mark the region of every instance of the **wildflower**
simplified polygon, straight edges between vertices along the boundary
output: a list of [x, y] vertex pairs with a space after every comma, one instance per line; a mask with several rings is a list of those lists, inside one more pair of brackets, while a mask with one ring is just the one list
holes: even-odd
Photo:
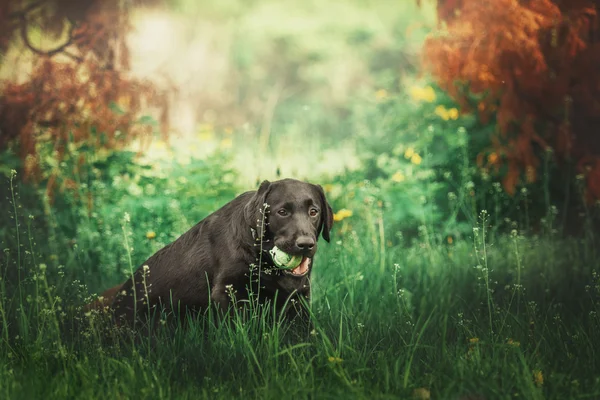
[[494, 152], [493, 152], [488, 155], [488, 163], [492, 164], [496, 164], [498, 160], [498, 155]]
[[402, 172], [398, 171], [396, 173], [392, 175], [391, 180], [395, 182], [401, 182], [405, 180], [405, 176]]
[[447, 242], [448, 244], [452, 244], [453, 242], [453, 238], [450, 236], [447, 237]]
[[334, 216], [334, 221], [338, 222], [343, 220], [344, 219], [353, 215], [353, 212], [350, 210], [346, 209], [342, 209], [335, 213]]
[[434, 112], [435, 112], [436, 115], [440, 116], [443, 120], [448, 121], [450, 118], [448, 111], [443, 105], [440, 105], [436, 107]]
[[328, 361], [331, 363], [335, 363], [337, 364], [342, 362], [343, 360], [341, 358], [337, 357], [330, 356], [329, 358], [328, 356]]
[[324, 184], [323, 187], [324, 191], [328, 193], [330, 193], [333, 189], [334, 186], [331, 184]]
[[414, 389], [412, 394], [414, 399], [423, 400], [429, 400], [431, 397], [430, 391], [428, 389], [424, 388], [418, 388]]
[[410, 95], [414, 101], [424, 101], [430, 103], [436, 100], [436, 95], [434, 89], [430, 86], [424, 88], [418, 87], [414, 87], [410, 89]]
[[520, 346], [520, 342], [516, 341], [512, 341], [514, 340], [509, 338], [507, 342], [507, 343], [509, 346], [518, 347]]
[[447, 111], [447, 113], [448, 117], [452, 120], [457, 120], [459, 116], [459, 113], [457, 108], [452, 108]]
[[386, 99], [388, 96], [388, 92], [384, 89], [380, 89], [375, 92], [375, 98], [379, 101]]
[[148, 231], [146, 234], [147, 239], [153, 239], [158, 235], [153, 231]]
[[406, 159], [410, 159], [415, 153], [414, 149], [411, 147], [410, 147], [405, 151], [404, 156]]
[[420, 165], [422, 160], [421, 156], [416, 153], [414, 154], [413, 154], [410, 160], [412, 163], [416, 165]]
[[535, 384], [539, 387], [543, 385], [544, 381], [544, 378], [541, 370], [534, 370], [533, 372], [533, 376]]
[[474, 344], [478, 343], [479, 342], [479, 338], [475, 337], [469, 339], [469, 343]]

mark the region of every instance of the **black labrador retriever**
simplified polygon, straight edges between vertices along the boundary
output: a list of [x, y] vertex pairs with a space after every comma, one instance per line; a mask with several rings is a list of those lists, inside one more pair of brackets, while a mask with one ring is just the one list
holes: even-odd
[[[143, 319], [159, 308], [179, 317], [185, 317], [187, 312], [197, 315], [213, 304], [222, 312], [249, 300], [254, 294], [261, 304], [268, 301], [288, 317], [297, 316], [299, 303], [306, 304], [310, 299], [310, 278], [319, 235], [329, 242], [334, 217], [321, 186], [290, 179], [284, 179], [275, 182], [263, 181], [258, 190], [244, 193], [201, 221], [173, 242], [160, 250], [143, 263], [125, 283], [108, 290], [102, 295], [104, 299], [89, 305], [88, 309], [107, 306], [119, 322], [132, 322]], [[276, 268], [269, 252], [274, 246], [291, 255], [302, 256], [302, 262], [294, 269], [288, 270]], [[307, 311], [301, 307], [300, 313]]]

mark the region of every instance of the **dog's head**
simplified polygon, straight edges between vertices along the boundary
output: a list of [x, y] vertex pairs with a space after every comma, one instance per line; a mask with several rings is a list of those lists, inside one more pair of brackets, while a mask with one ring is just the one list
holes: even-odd
[[290, 179], [285, 179], [273, 182], [264, 181], [245, 207], [245, 219], [250, 226], [257, 231], [259, 238], [263, 237], [263, 250], [268, 250], [275, 246], [289, 254], [303, 257], [301, 264], [289, 272], [291, 275], [304, 276], [309, 272], [312, 260], [317, 250], [317, 242], [320, 234], [329, 243], [331, 230], [333, 223], [333, 213], [321, 186]]

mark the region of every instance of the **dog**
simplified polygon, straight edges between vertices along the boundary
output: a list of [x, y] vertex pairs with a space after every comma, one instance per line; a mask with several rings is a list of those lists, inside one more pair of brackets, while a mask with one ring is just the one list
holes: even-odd
[[[243, 193], [201, 221], [177, 239], [157, 252], [139, 266], [130, 279], [104, 292], [100, 298], [87, 306], [87, 310], [108, 308], [118, 323], [131, 323], [146, 319], [159, 308], [171, 315], [185, 319], [186, 315], [200, 315], [212, 305], [224, 316], [236, 306], [249, 301], [253, 295], [261, 303], [272, 303], [278, 312], [288, 318], [293, 318], [301, 314], [307, 318], [306, 305], [310, 303], [311, 274], [319, 236], [329, 243], [333, 220], [333, 212], [321, 186], [292, 179], [283, 179], [275, 182], [263, 181], [257, 190]], [[270, 253], [274, 246], [291, 255], [303, 257], [301, 263], [292, 270], [276, 268]]]

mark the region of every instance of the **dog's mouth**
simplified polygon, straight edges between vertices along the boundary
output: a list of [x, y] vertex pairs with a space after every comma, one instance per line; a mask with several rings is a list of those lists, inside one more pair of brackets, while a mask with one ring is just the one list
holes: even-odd
[[283, 271], [289, 275], [298, 276], [302, 276], [306, 275], [309, 271], [312, 260], [311, 258], [304, 256], [302, 259], [301, 263], [296, 267], [292, 269], [288, 270]]

